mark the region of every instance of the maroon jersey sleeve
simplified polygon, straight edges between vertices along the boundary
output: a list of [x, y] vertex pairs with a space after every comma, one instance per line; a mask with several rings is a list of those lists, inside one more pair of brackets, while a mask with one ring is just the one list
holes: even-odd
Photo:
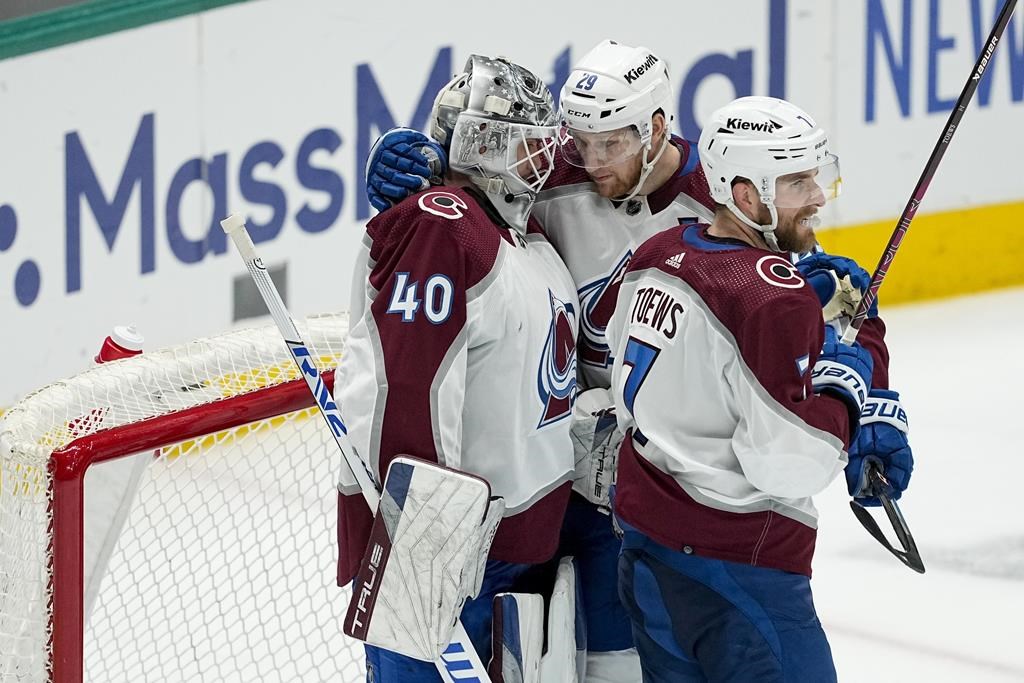
[[711, 196], [710, 190], [703, 167], [699, 160], [697, 144], [693, 142], [679, 138], [673, 137], [673, 142], [680, 150], [682, 156], [679, 175], [680, 179], [679, 190], [695, 199], [711, 211], [715, 210], [715, 203]]
[[[378, 292], [370, 307], [381, 347], [387, 389], [380, 430], [380, 471], [384, 473], [393, 456], [407, 454], [433, 461], [443, 460], [436, 451], [431, 412], [431, 396], [443, 364], [456, 343], [465, 343], [466, 309], [466, 291], [484, 278], [494, 264], [499, 238], [494, 227], [480, 225], [476, 219], [479, 208], [471, 198], [463, 216], [448, 218], [420, 210], [407, 217], [399, 213], [409, 207], [401, 206], [378, 217], [390, 219], [368, 225], [368, 232], [372, 239], [370, 284]], [[461, 192], [428, 192], [434, 201], [463, 198]], [[421, 196], [407, 199], [403, 204], [424, 203]]]
[[840, 400], [828, 395], [817, 395], [812, 390], [810, 375], [824, 341], [824, 331], [820, 309], [812, 298], [795, 295], [775, 298], [747, 314], [738, 332], [737, 342], [744, 360], [765, 390], [785, 408], [811, 426], [831, 433], [848, 446], [851, 426], [848, 407]]
[[873, 389], [889, 389], [889, 384], [888, 368], [889, 364], [889, 354], [887, 346], [884, 340], [886, 327], [881, 318], [876, 317], [865, 320], [859, 332], [857, 340], [871, 355], [874, 363], [871, 384]]

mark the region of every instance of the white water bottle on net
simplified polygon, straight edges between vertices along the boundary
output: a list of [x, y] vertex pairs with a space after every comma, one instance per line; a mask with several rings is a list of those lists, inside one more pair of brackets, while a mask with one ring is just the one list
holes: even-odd
[[98, 364], [131, 357], [143, 352], [144, 338], [139, 332], [134, 324], [124, 326], [115, 326], [110, 334], [104, 340], [94, 360]]
[[[349, 590], [336, 587], [336, 476], [339, 454], [274, 327], [238, 331], [106, 363], [30, 394], [0, 418], [0, 681], [363, 681], [362, 646], [341, 633]], [[300, 326], [330, 384], [348, 326], [344, 314], [313, 317]], [[128, 458], [129, 484], [111, 487], [95, 479], [103, 463]], [[96, 522], [95, 503], [116, 514]]]

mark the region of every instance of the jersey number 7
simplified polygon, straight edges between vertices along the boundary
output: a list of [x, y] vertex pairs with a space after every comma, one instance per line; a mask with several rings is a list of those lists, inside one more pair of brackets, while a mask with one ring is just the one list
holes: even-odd
[[654, 362], [659, 354], [661, 349], [640, 340], [635, 337], [629, 337], [623, 357], [623, 364], [628, 367], [625, 378], [623, 393], [625, 406], [630, 414], [634, 413], [634, 403], [637, 393], [648, 375]]

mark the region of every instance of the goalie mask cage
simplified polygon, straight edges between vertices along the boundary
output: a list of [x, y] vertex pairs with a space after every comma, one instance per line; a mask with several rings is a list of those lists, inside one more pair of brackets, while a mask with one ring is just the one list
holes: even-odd
[[[275, 327], [234, 332], [102, 365], [30, 394], [0, 418], [0, 683], [47, 681], [358, 681], [363, 679], [362, 646], [341, 633], [349, 592], [336, 586], [336, 483], [341, 457]], [[299, 326], [329, 382], [340, 355], [348, 321], [344, 316], [318, 316]]]

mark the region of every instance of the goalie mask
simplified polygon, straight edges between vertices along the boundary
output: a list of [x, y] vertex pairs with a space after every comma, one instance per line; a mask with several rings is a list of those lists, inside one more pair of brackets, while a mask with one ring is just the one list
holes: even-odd
[[[761, 232], [771, 250], [781, 251], [774, 233], [778, 225], [778, 209], [793, 209], [822, 204], [840, 195], [841, 185], [838, 158], [831, 152], [827, 135], [806, 112], [786, 101], [769, 97], [751, 96], [738, 99], [715, 111], [705, 123], [699, 142], [700, 159], [715, 202], [726, 206], [743, 223]], [[771, 216], [770, 224], [762, 225], [748, 217], [734, 204], [732, 186], [735, 179], [746, 179], [752, 183]]]
[[431, 136], [445, 146], [451, 169], [469, 176], [473, 183], [485, 192], [492, 204], [509, 224], [521, 231], [525, 231], [528, 217], [537, 193], [552, 170], [556, 118], [551, 94], [542, 80], [524, 67], [504, 59], [472, 55], [466, 62], [464, 73], [457, 75], [438, 93], [431, 117]]
[[[643, 154], [639, 178], [628, 195], [616, 200], [631, 200], [639, 191], [669, 143], [671, 125], [674, 118], [673, 95], [667, 68], [663, 60], [644, 47], [629, 47], [606, 39], [584, 56], [575, 66], [561, 92], [560, 105], [559, 147], [567, 163], [590, 170], [617, 165], [638, 154]], [[652, 116], [659, 111], [663, 113], [666, 123], [664, 136], [653, 140]]]

